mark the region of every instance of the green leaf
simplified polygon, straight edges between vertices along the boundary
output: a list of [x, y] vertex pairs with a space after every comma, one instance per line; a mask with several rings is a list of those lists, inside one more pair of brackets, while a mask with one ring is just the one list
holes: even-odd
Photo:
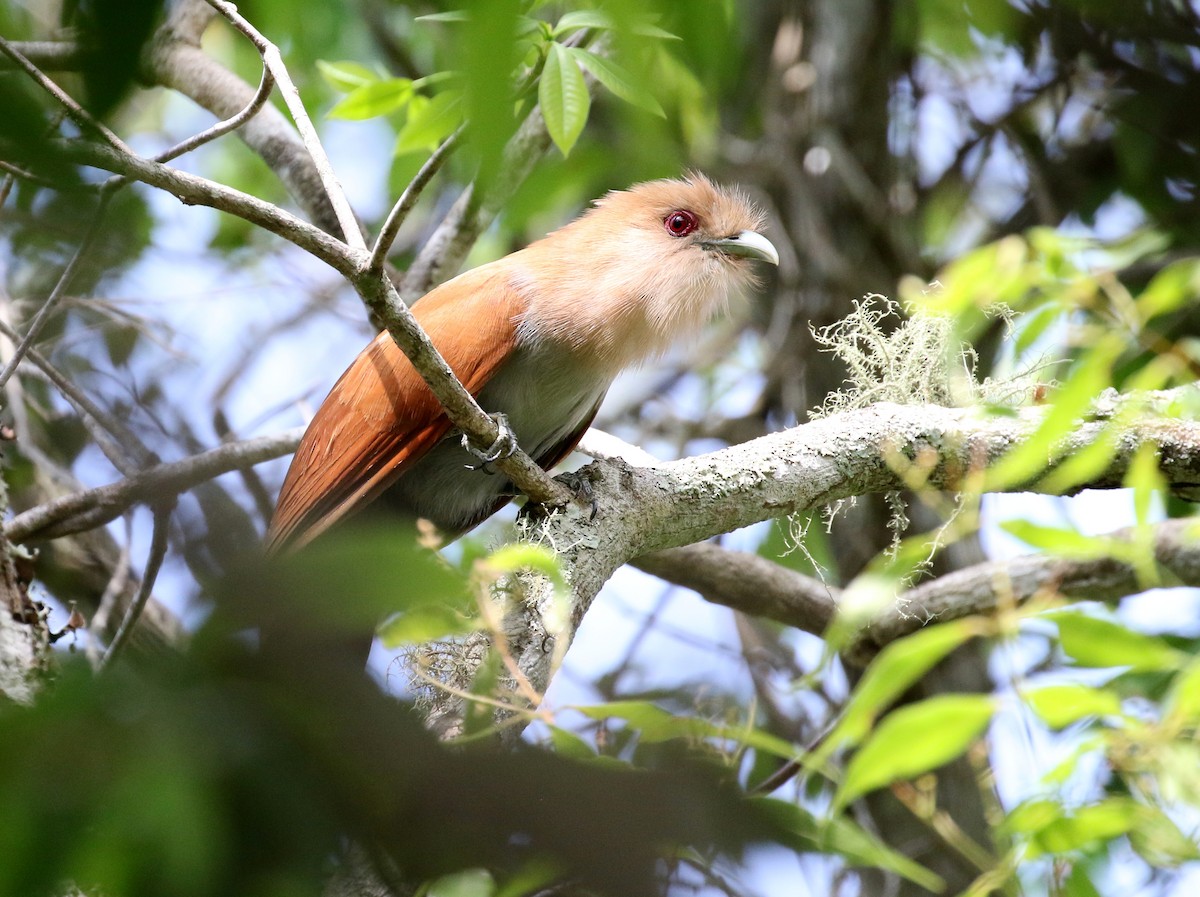
[[812, 764], [819, 769], [834, 752], [844, 747], [858, 744], [867, 733], [874, 720], [906, 690], [952, 651], [978, 633], [978, 624], [969, 618], [928, 627], [888, 645], [869, 665], [834, 729], [812, 756]]
[[1033, 547], [1057, 556], [1078, 560], [1093, 560], [1110, 556], [1112, 540], [1102, 536], [1091, 536], [1080, 533], [1074, 529], [1046, 526], [1022, 519], [1001, 521], [1000, 528]]
[[486, 869], [478, 868], [458, 872], [439, 877], [430, 884], [427, 891], [427, 897], [490, 897], [496, 892], [496, 885], [490, 873]]
[[388, 648], [395, 648], [405, 645], [420, 644], [434, 640], [476, 631], [482, 627], [481, 621], [476, 617], [446, 603], [415, 604], [388, 618], [378, 629], [378, 634]]
[[635, 81], [629, 72], [611, 60], [581, 48], [567, 48], [570, 55], [585, 68], [605, 87], [617, 97], [631, 104], [663, 118], [667, 115], [655, 98]]
[[328, 114], [329, 118], [349, 120], [363, 120], [387, 115], [399, 110], [409, 103], [413, 96], [412, 80], [401, 78], [393, 78], [365, 84], [354, 89], [335, 105]]
[[[602, 10], [574, 10], [563, 15], [553, 27], [552, 36], [556, 38], [574, 31], [585, 28], [600, 30], [610, 30], [619, 27], [612, 15]], [[633, 34], [665, 40], [680, 40], [680, 37], [657, 26], [647, 19], [629, 22], [623, 20], [619, 25]]]
[[1189, 659], [1183, 653], [1173, 648], [1163, 639], [1135, 632], [1118, 623], [1073, 611], [1061, 611], [1045, 615], [1059, 628], [1061, 645], [1064, 653], [1079, 665], [1099, 668], [1125, 666], [1138, 671], [1169, 670], [1181, 667]]
[[1047, 686], [1026, 692], [1022, 697], [1037, 716], [1053, 729], [1062, 729], [1088, 716], [1116, 716], [1122, 711], [1119, 697], [1111, 691], [1077, 684]]
[[591, 10], [574, 10], [566, 13], [558, 21], [554, 27], [552, 34], [556, 37], [583, 28], [590, 28], [600, 30], [608, 30], [615, 27], [612, 17], [607, 13], [595, 9]]
[[585, 126], [590, 108], [590, 99], [584, 78], [573, 58], [561, 44], [552, 43], [549, 47], [539, 86], [539, 103], [549, 132], [554, 142], [564, 156], [568, 156]]
[[750, 799], [774, 824], [776, 828], [791, 833], [795, 839], [792, 845], [795, 849], [823, 854], [836, 853], [853, 866], [881, 869], [895, 873], [934, 893], [942, 892], [945, 883], [938, 875], [901, 854], [845, 816], [836, 816], [830, 819], [819, 819], [806, 809], [792, 802], [762, 797]]
[[1112, 798], [1096, 804], [1083, 807], [1070, 815], [1060, 815], [1047, 821], [1045, 825], [1032, 831], [1027, 855], [1030, 860], [1043, 855], [1058, 855], [1088, 849], [1127, 833], [1143, 819], [1142, 806], [1127, 798]]
[[1138, 824], [1129, 831], [1128, 835], [1132, 848], [1154, 869], [1176, 868], [1185, 862], [1190, 862], [1200, 859], [1200, 848], [1194, 839], [1184, 834], [1172, 819], [1156, 806], [1139, 805]]
[[429, 14], [415, 17], [414, 21], [423, 22], [467, 22], [470, 18], [466, 11], [459, 10], [453, 10], [445, 12]]
[[677, 716], [651, 703], [642, 701], [618, 701], [601, 705], [581, 706], [576, 709], [593, 719], [623, 719], [647, 742], [657, 742], [678, 739], [697, 741], [709, 738], [745, 745], [784, 759], [798, 759], [798, 748], [791, 743], [756, 728], [748, 726], [727, 726], [696, 717]]
[[1175, 676], [1163, 704], [1163, 715], [1168, 724], [1182, 728], [1200, 723], [1200, 657], [1195, 658]]
[[839, 809], [864, 794], [898, 780], [912, 777], [939, 767], [963, 754], [985, 729], [996, 709], [993, 700], [987, 695], [938, 695], [895, 710], [880, 723], [875, 732], [851, 759], [833, 805]]
[[594, 760], [598, 757], [593, 746], [574, 733], [557, 726], [549, 726], [550, 741], [556, 753], [579, 760]]
[[375, 72], [359, 63], [352, 61], [329, 62], [324, 60], [317, 60], [317, 68], [328, 84], [336, 90], [343, 93], [349, 93], [356, 89], [381, 80]]
[[1064, 808], [1058, 803], [1052, 800], [1039, 798], [1020, 803], [1010, 811], [1003, 822], [1001, 829], [1007, 834], [1033, 835], [1064, 817]]
[[1194, 297], [1200, 294], [1200, 259], [1185, 259], [1169, 264], [1157, 273], [1136, 300], [1139, 315], [1144, 323], [1160, 315], [1172, 312], [1194, 301]]
[[487, 566], [502, 574], [509, 574], [525, 570], [532, 570], [541, 574], [552, 580], [557, 588], [566, 589], [566, 584], [560, 560], [553, 550], [546, 546], [525, 542], [514, 542], [503, 545], [489, 554], [486, 560]]
[[458, 90], [447, 90], [428, 100], [418, 96], [413, 97], [408, 119], [398, 135], [394, 152], [399, 155], [409, 152], [433, 149], [454, 130], [461, 121], [462, 103], [462, 93]]
[[[1062, 440], [1075, 430], [1097, 396], [1111, 385], [1112, 366], [1124, 349], [1123, 337], [1116, 333], [1108, 333], [1089, 349], [1057, 392], [1047, 414], [1035, 432], [1012, 449], [988, 471], [986, 489], [999, 490], [1036, 480], [1049, 465], [1063, 456]], [[1053, 491], [1065, 491], [1083, 481], [1078, 473], [1068, 477], [1062, 469], [1045, 477], [1044, 485]]]

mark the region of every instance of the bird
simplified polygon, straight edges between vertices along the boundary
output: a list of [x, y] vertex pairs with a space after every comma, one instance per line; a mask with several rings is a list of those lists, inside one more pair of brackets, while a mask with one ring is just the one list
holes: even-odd
[[[551, 470], [577, 446], [618, 373], [661, 355], [676, 341], [691, 334], [757, 282], [754, 261], [778, 265], [778, 251], [762, 232], [764, 216], [738, 189], [720, 186], [694, 171], [681, 178], [649, 181], [607, 193], [576, 219], [508, 256], [467, 271], [433, 289], [414, 304], [412, 313], [462, 383], [485, 411], [502, 416], [518, 445], [544, 469]], [[425, 518], [451, 538], [472, 529], [513, 499], [513, 484], [471, 459], [436, 397], [385, 330], [363, 350], [333, 386], [308, 425], [287, 472], [266, 537], [268, 553], [299, 549], [376, 500], [410, 519]]]

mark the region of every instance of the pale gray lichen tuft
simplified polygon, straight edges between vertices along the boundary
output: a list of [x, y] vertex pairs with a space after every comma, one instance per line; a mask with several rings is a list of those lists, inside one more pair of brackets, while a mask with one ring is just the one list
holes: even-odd
[[[977, 380], [977, 355], [972, 347], [957, 337], [953, 317], [920, 313], [904, 316], [898, 303], [883, 295], [869, 294], [854, 303], [854, 310], [840, 321], [824, 328], [811, 328], [815, 340], [822, 349], [839, 357], [848, 369], [844, 387], [828, 396], [809, 416], [814, 419], [883, 402], [908, 405], [929, 404], [951, 407], [978, 405], [1017, 405], [1029, 401], [1039, 383], [1040, 363], [1023, 369], [1011, 378]], [[895, 557], [910, 521], [901, 491], [884, 496], [890, 510], [888, 526], [894, 537], [888, 553]], [[935, 533], [926, 564], [940, 547], [949, 523]], [[827, 525], [836, 517], [838, 506], [825, 509]], [[993, 312], [1007, 322], [1012, 312], [1000, 307]]]
[[[854, 302], [854, 310], [842, 320], [824, 328], [812, 328], [813, 337], [822, 350], [837, 355], [847, 367], [846, 387], [831, 394], [810, 416], [817, 418], [882, 402], [963, 407], [979, 404], [1015, 405], [1026, 401], [1037, 384], [1036, 376], [1039, 366], [1024, 369], [1012, 378], [976, 380], [977, 356], [973, 348], [957, 338], [952, 317], [919, 313], [904, 317], [898, 303], [882, 295], [870, 294]], [[1006, 322], [1011, 313], [1002, 307], [994, 312]]]

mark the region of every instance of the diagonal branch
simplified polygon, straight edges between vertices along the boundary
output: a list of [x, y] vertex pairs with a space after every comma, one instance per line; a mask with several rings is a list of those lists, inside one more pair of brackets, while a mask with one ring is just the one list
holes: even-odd
[[[1110, 556], [1080, 559], [1033, 553], [1008, 560], [983, 563], [944, 575], [905, 592], [863, 631], [858, 642], [847, 647], [846, 654], [853, 661], [864, 664], [885, 645], [932, 622], [942, 622], [1018, 606], [1034, 599], [1058, 596], [1069, 599], [1112, 602], [1147, 589], [1134, 565]], [[1148, 527], [1158, 567], [1172, 578], [1163, 585], [1200, 586], [1200, 522], [1195, 519], [1172, 519]], [[1101, 537], [1129, 544], [1144, 537], [1137, 530], [1126, 528]]]
[[[552, 673], [551, 660], [563, 652], [558, 640], [570, 641], [600, 588], [620, 565], [650, 552], [686, 545], [763, 520], [822, 507], [850, 496], [890, 492], [911, 486], [911, 470], [896, 470], [896, 458], [930, 458], [926, 488], [956, 490], [977, 479], [977, 472], [1003, 457], [1013, 447], [1028, 441], [1050, 409], [1044, 406], [1027, 408], [1012, 416], [990, 418], [977, 409], [883, 404], [835, 415], [706, 455], [641, 468], [615, 461], [590, 465], [596, 513], [572, 505], [544, 520], [525, 523], [525, 538], [554, 547], [572, 591], [568, 626], [557, 631], [547, 623], [561, 613], [552, 582], [535, 574], [523, 574], [520, 585], [524, 598], [505, 625], [518, 665], [537, 691], [544, 692]], [[1154, 446], [1165, 482], [1191, 495], [1200, 480], [1200, 423], [1148, 412], [1144, 417], [1124, 423], [1108, 465], [1076, 488], [1112, 488], [1121, 486], [1132, 458], [1142, 446]], [[1057, 448], [1066, 457], [1111, 437], [1109, 420], [1082, 420]], [[1137, 398], [1154, 408], [1197, 392], [1193, 386]], [[1037, 491], [1038, 483], [1007, 484], [1007, 491]]]
[[294, 451], [302, 432], [299, 427], [282, 433], [223, 445], [180, 461], [158, 465], [115, 483], [70, 494], [17, 515], [4, 526], [4, 533], [15, 543], [56, 538], [100, 526], [118, 517], [136, 504], [157, 504], [222, 474], [273, 459]]
[[285, 65], [278, 48], [241, 15], [236, 5], [220, 0], [206, 0], [209, 4], [228, 20], [236, 29], [249, 38], [263, 58], [264, 64], [278, 85], [281, 94], [321, 180], [327, 197], [333, 208], [346, 242], [353, 250], [366, 250], [359, 224], [305, 107]]

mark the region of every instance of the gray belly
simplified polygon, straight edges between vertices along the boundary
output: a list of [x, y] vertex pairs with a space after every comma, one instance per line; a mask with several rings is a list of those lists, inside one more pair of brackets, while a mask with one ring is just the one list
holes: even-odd
[[[609, 378], [581, 377], [578, 367], [561, 351], [525, 348], [503, 367], [476, 397], [486, 413], [504, 412], [522, 450], [537, 460], [588, 421], [610, 385]], [[512, 496], [513, 486], [504, 476], [475, 469], [481, 462], [462, 447], [460, 431], [453, 430], [380, 498], [383, 502], [406, 515], [429, 519], [443, 530], [458, 533], [480, 522], [504, 496]]]

